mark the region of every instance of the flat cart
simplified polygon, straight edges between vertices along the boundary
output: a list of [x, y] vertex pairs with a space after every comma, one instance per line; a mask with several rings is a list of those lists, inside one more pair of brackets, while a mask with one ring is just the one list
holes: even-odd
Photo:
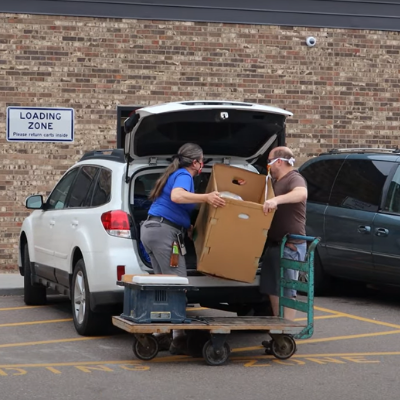
[[[230, 353], [230, 348], [226, 340], [228, 335], [233, 331], [265, 331], [272, 339], [269, 343], [267, 351], [272, 353], [277, 359], [289, 359], [296, 351], [296, 344], [295, 339], [306, 339], [312, 336], [314, 331], [313, 323], [314, 319], [314, 269], [313, 271], [315, 249], [320, 239], [308, 236], [288, 235], [283, 239], [281, 246], [281, 266], [279, 308], [279, 316], [275, 317], [202, 317], [188, 318], [190, 323], [173, 323], [167, 322], [145, 323], [136, 323], [119, 316], [113, 316], [112, 320], [113, 324], [121, 329], [134, 335], [133, 350], [136, 357], [142, 360], [150, 360], [157, 356], [159, 350], [157, 338], [152, 333], [169, 333], [173, 330], [185, 330], [187, 337], [187, 346], [189, 354], [194, 357], [202, 356], [208, 365], [216, 366], [224, 364], [228, 360]], [[283, 258], [284, 247], [288, 239], [298, 239], [307, 241], [308, 249], [305, 260], [301, 262]], [[291, 308], [306, 313], [307, 320], [303, 323], [288, 320], [284, 318], [284, 307]], [[285, 269], [292, 269], [304, 273], [307, 278], [304, 282], [285, 279]], [[305, 293], [306, 300], [284, 298], [284, 288], [295, 289], [300, 292]]]

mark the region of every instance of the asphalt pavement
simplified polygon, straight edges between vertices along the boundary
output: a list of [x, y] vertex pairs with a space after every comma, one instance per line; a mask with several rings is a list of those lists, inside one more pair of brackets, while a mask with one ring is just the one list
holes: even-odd
[[[260, 342], [266, 337], [262, 332], [250, 332], [232, 333], [228, 338], [232, 351], [227, 365], [215, 367], [207, 366], [203, 359], [171, 355], [164, 351], [151, 361], [137, 360], [132, 351], [133, 336], [120, 330], [107, 336], [97, 337], [83, 337], [78, 335], [73, 326], [70, 301], [64, 296], [48, 295], [48, 305], [37, 307], [25, 307], [22, 295], [16, 291], [21, 288], [21, 278], [7, 277], [7, 288], [3, 273], [0, 277], [0, 339], [0, 400], [50, 399], [56, 396], [63, 399], [86, 400], [104, 399], [171, 400], [230, 400], [290, 399], [303, 400], [338, 399], [355, 400], [398, 399], [398, 373], [400, 366], [400, 301], [396, 295], [389, 295], [385, 292], [359, 291], [345, 289], [333, 297], [323, 297], [315, 299], [315, 330], [311, 339], [297, 340], [297, 351], [289, 360], [280, 360], [265, 354]], [[230, 314], [194, 306], [187, 309], [189, 316], [213, 316]], [[5, 295], [4, 289], [15, 290], [14, 295]], [[298, 313], [297, 320], [304, 320], [304, 314]]]

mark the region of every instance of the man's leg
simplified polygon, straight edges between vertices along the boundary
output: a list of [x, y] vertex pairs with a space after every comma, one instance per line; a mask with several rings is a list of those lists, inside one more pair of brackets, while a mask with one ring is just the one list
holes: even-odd
[[[289, 259], [296, 261], [303, 261], [307, 250], [307, 246], [305, 242], [300, 244], [293, 245], [292, 244], [293, 248], [285, 247], [284, 252], [284, 258]], [[296, 311], [295, 309], [284, 307], [284, 318], [290, 320], [294, 320], [296, 315]], [[285, 270], [285, 279], [298, 280], [299, 271], [295, 270]], [[292, 299], [296, 299], [297, 291], [293, 289], [284, 289], [284, 296]]]

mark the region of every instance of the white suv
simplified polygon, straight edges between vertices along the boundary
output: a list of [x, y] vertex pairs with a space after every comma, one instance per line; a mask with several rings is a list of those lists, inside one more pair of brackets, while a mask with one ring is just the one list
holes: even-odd
[[[141, 108], [125, 121], [125, 149], [89, 152], [66, 172], [44, 203], [41, 195], [29, 196], [26, 201], [26, 208], [35, 210], [24, 220], [20, 235], [18, 264], [25, 283], [24, 294], [25, 303], [29, 305], [43, 304], [46, 300], [46, 288], [51, 288], [57, 292], [69, 296], [72, 301], [73, 319], [77, 332], [82, 335], [96, 334], [113, 313], [122, 310], [123, 288], [116, 284], [123, 274], [141, 274], [152, 273], [151, 265], [140, 241], [140, 222], [146, 219], [150, 203], [148, 195], [154, 184], [180, 146], [187, 142], [197, 143], [204, 149], [205, 171], [195, 179], [196, 192], [205, 192], [212, 166], [216, 163], [224, 163], [257, 172], [265, 172], [255, 165], [265, 166], [267, 156], [271, 148], [285, 143], [285, 120], [291, 113], [282, 109], [255, 104], [224, 101], [186, 101]], [[257, 278], [252, 284], [248, 284], [206, 276], [196, 271], [196, 258], [193, 243], [187, 238], [187, 263], [189, 282], [200, 290], [190, 292], [189, 302], [211, 307], [241, 312], [260, 303]], [[194, 224], [197, 213], [192, 216]]]

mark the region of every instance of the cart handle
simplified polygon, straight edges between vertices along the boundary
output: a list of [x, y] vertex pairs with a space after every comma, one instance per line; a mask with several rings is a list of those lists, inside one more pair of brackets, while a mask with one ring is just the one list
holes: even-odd
[[304, 240], [311, 243], [308, 247], [307, 255], [308, 254], [309, 255], [313, 252], [320, 241], [321, 239], [320, 237], [302, 236], [303, 235], [291, 234], [287, 234], [283, 239], [282, 244], [284, 245], [286, 242], [288, 238], [298, 240]]
[[313, 241], [320, 238], [308, 236], [304, 236], [295, 234], [289, 234], [288, 233], [287, 238], [298, 240], [303, 240], [312, 242]]

